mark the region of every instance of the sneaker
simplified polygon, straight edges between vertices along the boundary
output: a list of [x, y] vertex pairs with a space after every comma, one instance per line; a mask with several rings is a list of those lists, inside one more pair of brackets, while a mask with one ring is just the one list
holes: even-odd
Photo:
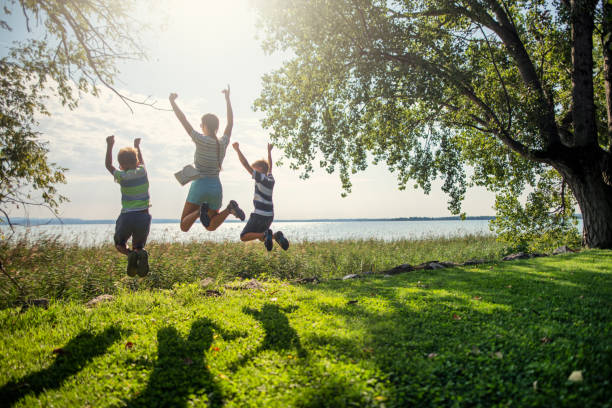
[[285, 238], [283, 233], [280, 231], [276, 231], [273, 235], [274, 240], [280, 245], [283, 250], [287, 250], [289, 247], [289, 241]]
[[273, 235], [271, 230], [269, 228], [264, 234], [264, 244], [267, 250], [267, 251], [271, 251], [273, 247]]
[[149, 271], [148, 254], [146, 250], [142, 249], [142, 250], [137, 251], [138, 259], [137, 272], [140, 277], [144, 277], [148, 275]]
[[243, 210], [239, 208], [239, 207], [236, 201], [232, 200], [229, 203], [227, 208], [229, 209], [231, 214], [232, 214], [237, 218], [238, 218], [242, 221], [246, 220], [245, 219], [245, 214]]
[[136, 276], [138, 269], [138, 255], [136, 251], [130, 251], [127, 256], [128, 263], [127, 264], [127, 275], [131, 277], [132, 277]]
[[208, 214], [209, 207], [207, 203], [203, 203], [201, 206], [200, 213], [200, 220], [204, 227], [208, 227], [210, 224], [210, 218]]

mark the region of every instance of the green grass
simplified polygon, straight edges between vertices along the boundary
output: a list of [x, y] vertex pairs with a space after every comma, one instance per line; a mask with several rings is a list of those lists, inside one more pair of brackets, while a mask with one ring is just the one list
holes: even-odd
[[[126, 277], [126, 257], [118, 253], [112, 245], [84, 248], [50, 239], [31, 242], [23, 241], [12, 243], [0, 241], [0, 256], [7, 271], [17, 279], [27, 299], [42, 298], [73, 300], [84, 302], [100, 294], [115, 294], [122, 288], [157, 289], [170, 289], [177, 283], [197, 282], [209, 277], [220, 283], [239, 278], [276, 279], [289, 280], [302, 277], [332, 278], [367, 271], [381, 271], [405, 263], [417, 264], [429, 260], [463, 261], [474, 258], [498, 259], [504, 248], [491, 236], [467, 236], [459, 238], [414, 240], [404, 240], [388, 243], [372, 240], [293, 243], [288, 252], [276, 249], [268, 254], [260, 242], [242, 243], [152, 243], [147, 246], [152, 271], [147, 279], [139, 281]], [[9, 279], [0, 274], [0, 308], [17, 305], [19, 294]]]
[[[372, 275], [363, 279], [327, 282], [316, 285], [294, 285], [280, 281], [265, 283], [263, 290], [233, 290], [221, 288], [222, 297], [208, 297], [198, 284], [177, 284], [171, 289], [128, 290], [121, 286], [114, 301], [89, 309], [76, 300], [52, 300], [49, 310], [30, 308], [24, 311], [11, 307], [0, 311], [0, 401], [9, 406], [154, 406], [301, 407], [386, 406], [539, 406], [612, 407], [612, 251], [589, 250], [577, 254], [431, 271], [416, 271], [390, 277]], [[304, 246], [288, 257], [314, 263]], [[581, 370], [585, 381], [572, 383], [567, 378], [573, 370]]]

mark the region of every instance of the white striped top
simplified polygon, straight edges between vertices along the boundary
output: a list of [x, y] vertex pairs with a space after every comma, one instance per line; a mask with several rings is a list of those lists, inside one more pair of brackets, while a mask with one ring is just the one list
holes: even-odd
[[221, 165], [225, 156], [226, 150], [229, 144], [230, 139], [230, 135], [223, 135], [219, 140], [219, 157], [217, 157], [217, 143], [214, 137], [210, 136], [205, 136], [195, 130], [193, 130], [191, 137], [197, 147], [194, 156], [194, 164], [201, 176], [215, 176], [219, 174]]

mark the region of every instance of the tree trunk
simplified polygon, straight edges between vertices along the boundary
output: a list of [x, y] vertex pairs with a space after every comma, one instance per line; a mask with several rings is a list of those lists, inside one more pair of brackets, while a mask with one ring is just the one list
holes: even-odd
[[601, 163], [605, 161], [606, 155], [609, 159], [610, 154], [600, 149], [595, 152], [591, 151], [587, 152], [583, 150], [576, 153], [567, 166], [555, 167], [563, 176], [570, 187], [579, 205], [583, 218], [583, 245], [592, 248], [612, 249], [612, 186], [608, 185], [604, 180]]
[[607, 0], [602, 0], [603, 6], [602, 37], [602, 43], [604, 62], [603, 72], [606, 100], [606, 107], [608, 126], [608, 145], [609, 149], [612, 149], [612, 4]]
[[[572, 64], [572, 118], [574, 130], [573, 146], [562, 154], [562, 158], [551, 163], [563, 176], [570, 187], [580, 207], [583, 219], [583, 245], [588, 247], [612, 249], [612, 186], [608, 184], [610, 173], [610, 153], [599, 147], [595, 116], [595, 110], [593, 80], [593, 50], [592, 37], [594, 29], [594, 16], [597, 0], [570, 0], [571, 8]], [[607, 101], [609, 107], [610, 95], [608, 76], [610, 68], [609, 52], [604, 52], [604, 58]], [[611, 11], [604, 6], [604, 14]], [[604, 30], [609, 29], [608, 25], [604, 23]]]
[[571, 25], [572, 47], [572, 108], [574, 132], [574, 146], [580, 146], [597, 145], [597, 135], [593, 81], [593, 58], [592, 54], [593, 46], [592, 38], [594, 27], [594, 19], [593, 14], [596, 3], [592, 0], [571, 0]]

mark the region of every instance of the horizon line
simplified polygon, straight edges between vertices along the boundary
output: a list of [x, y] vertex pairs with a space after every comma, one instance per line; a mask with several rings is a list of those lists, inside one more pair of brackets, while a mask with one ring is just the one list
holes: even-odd
[[[462, 217], [458, 215], [456, 216], [441, 216], [437, 217], [423, 216], [400, 217], [378, 218], [322, 218], [300, 219], [275, 219], [274, 222], [360, 222], [393, 221], [467, 221], [492, 220], [496, 218], [495, 216], [483, 215]], [[65, 224], [69, 225], [82, 224], [112, 224], [116, 222], [116, 219], [94, 219], [72, 218], [39, 218], [11, 217], [11, 224], [15, 226], [31, 226], [54, 225], [61, 225]], [[153, 218], [152, 223], [158, 224], [175, 223], [179, 223], [181, 220], [174, 218]], [[8, 226], [5, 217], [0, 217], [0, 226], [4, 225]], [[227, 220], [224, 222], [235, 223], [240, 223], [244, 221], [236, 220]], [[578, 219], [582, 219], [582, 214], [574, 214]]]
[[[299, 219], [275, 219], [274, 222], [365, 222], [388, 221], [422, 221], [467, 220], [490, 220], [496, 218], [493, 216], [467, 216], [463, 219], [459, 216], [442, 216], [438, 217], [416, 216], [410, 217], [365, 218], [321, 218]], [[115, 223], [116, 219], [89, 219], [68, 217], [64, 218], [39, 218], [11, 217], [11, 223], [16, 226], [30, 226], [51, 225], [74, 224], [110, 224]], [[176, 218], [154, 218], [151, 223], [178, 223], [181, 221]], [[0, 217], [0, 225], [8, 225], [4, 217]], [[237, 220], [227, 220], [224, 222], [237, 223], [244, 222]]]

